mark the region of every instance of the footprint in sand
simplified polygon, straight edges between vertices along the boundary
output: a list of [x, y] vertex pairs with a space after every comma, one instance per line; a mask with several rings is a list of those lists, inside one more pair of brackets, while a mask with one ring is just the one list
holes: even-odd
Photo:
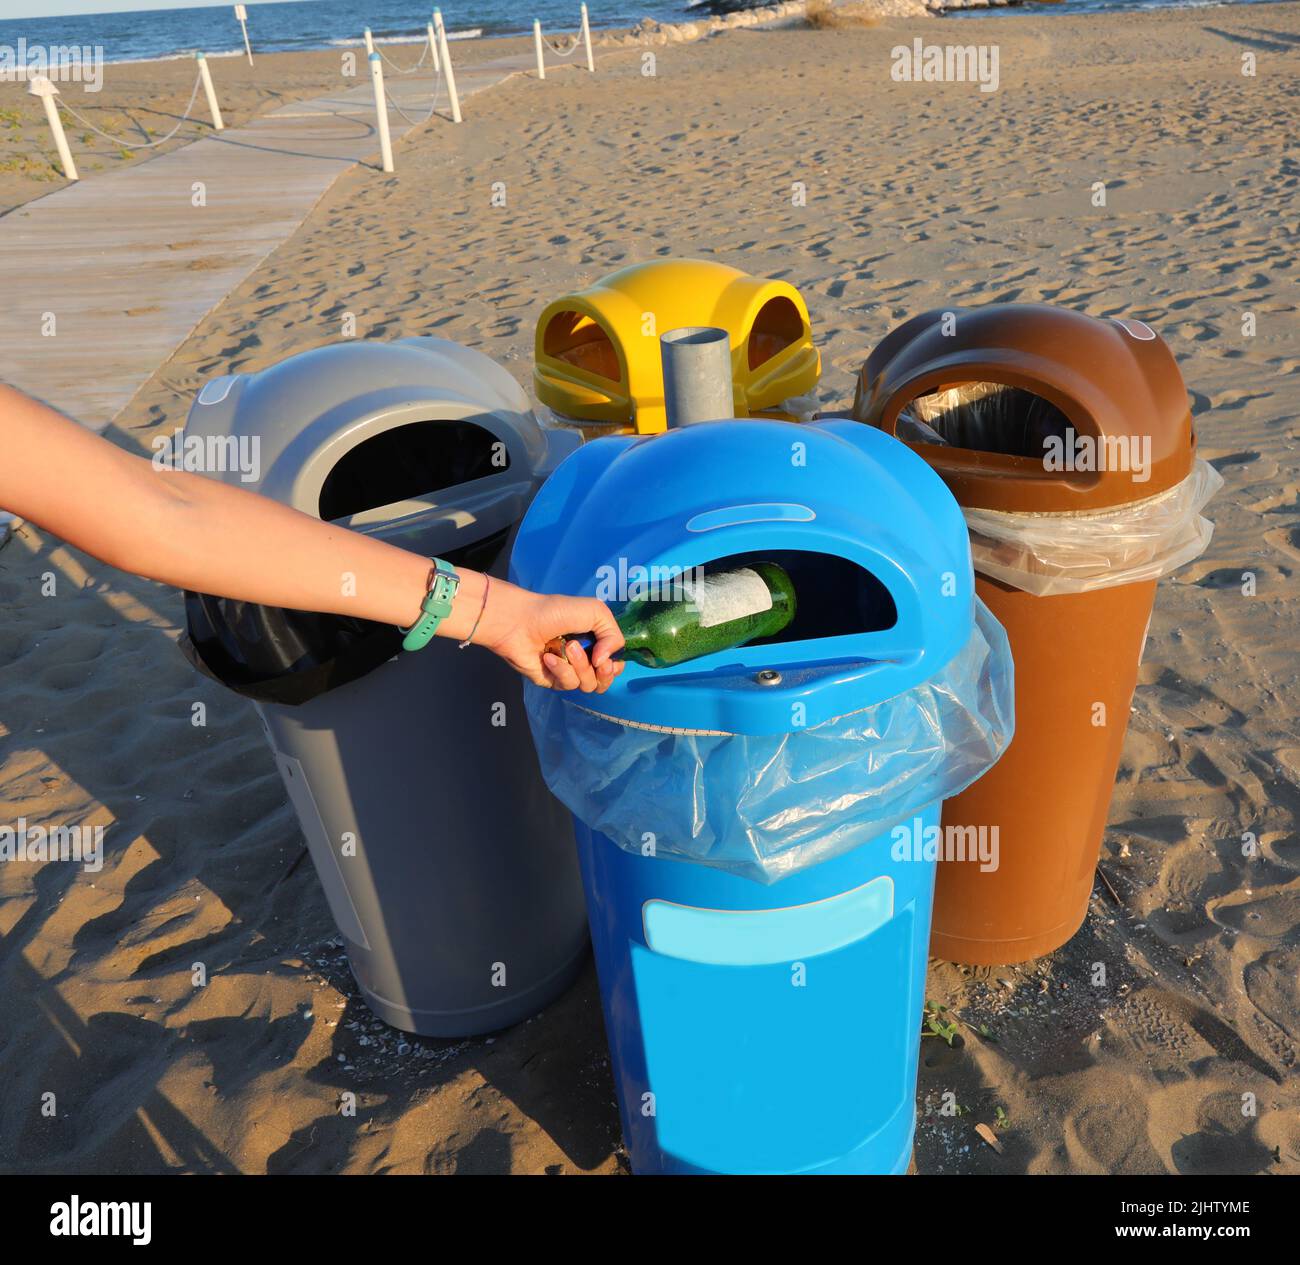
[[1274, 528], [1264, 533], [1265, 542], [1300, 561], [1300, 523], [1290, 526]]
[[1242, 979], [1246, 994], [1263, 1017], [1278, 1029], [1268, 1043], [1283, 1066], [1293, 1067], [1296, 1059], [1296, 1043], [1300, 1041], [1300, 949], [1292, 946], [1268, 951], [1242, 969]]
[[1300, 943], [1300, 879], [1289, 885], [1235, 892], [1219, 900], [1210, 901], [1207, 905], [1209, 916], [1219, 925], [1255, 938], [1290, 943]]
[[1067, 1147], [1073, 1153], [1081, 1150], [1093, 1161], [1093, 1165], [1077, 1164], [1078, 1169], [1110, 1174], [1159, 1172], [1161, 1165], [1146, 1136], [1146, 1112], [1134, 1094], [1134, 1099], [1116, 1103], [1101, 1103], [1085, 1107], [1063, 1123]]
[[1253, 566], [1248, 568], [1240, 567], [1215, 567], [1205, 560], [1188, 565], [1179, 576], [1182, 583], [1190, 583], [1202, 588], [1220, 590], [1241, 589], [1247, 570], [1257, 577], [1268, 568]]
[[1295, 831], [1272, 831], [1260, 834], [1259, 841], [1265, 855], [1269, 856], [1280, 865], [1290, 870], [1300, 870], [1300, 834]]
[[1165, 668], [1149, 688], [1154, 692], [1146, 697], [1153, 699], [1159, 718], [1176, 726], [1197, 730], [1208, 725], [1239, 728], [1246, 723], [1247, 715], [1216, 695], [1212, 689], [1188, 680], [1172, 668]]
[[1196, 1112], [1196, 1131], [1182, 1134], [1170, 1145], [1170, 1155], [1175, 1171], [1184, 1174], [1251, 1174], [1267, 1172], [1274, 1162], [1273, 1153], [1255, 1134], [1254, 1125], [1242, 1118], [1242, 1101], [1239, 1094], [1226, 1090], [1205, 1100]]
[[1276, 761], [1283, 769], [1296, 783], [1300, 785], [1300, 747], [1283, 747], [1277, 749], [1274, 753]]

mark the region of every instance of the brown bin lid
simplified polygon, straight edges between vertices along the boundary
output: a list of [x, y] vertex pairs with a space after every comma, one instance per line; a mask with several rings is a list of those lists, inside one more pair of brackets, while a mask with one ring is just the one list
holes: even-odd
[[[946, 308], [927, 311], [893, 330], [869, 356], [859, 375], [853, 416], [894, 435], [900, 412], [917, 397], [965, 384], [991, 383], [1021, 388], [1048, 401], [1064, 414], [1076, 437], [1086, 437], [1091, 463], [1110, 469], [1048, 469], [1044, 459], [925, 443], [909, 443], [943, 478], [963, 506], [1007, 511], [1056, 512], [1098, 509], [1150, 498], [1184, 480], [1192, 469], [1196, 446], [1186, 388], [1170, 348], [1154, 331], [1138, 320], [1102, 319], [1048, 304], [997, 304], [974, 308]], [[1122, 457], [1145, 455], [1145, 480]]]

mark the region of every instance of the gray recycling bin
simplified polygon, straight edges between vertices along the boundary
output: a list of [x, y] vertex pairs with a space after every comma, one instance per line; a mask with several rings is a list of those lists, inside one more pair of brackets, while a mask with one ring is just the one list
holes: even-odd
[[[199, 668], [255, 702], [361, 991], [374, 1013], [400, 1029], [431, 1036], [467, 1036], [502, 1028], [539, 1010], [570, 984], [586, 953], [586, 918], [569, 817], [540, 779], [516, 674], [492, 653], [438, 639], [417, 653], [401, 653], [398, 630], [361, 620], [265, 607], [188, 593], [186, 651]], [[214, 477], [255, 490], [295, 508], [414, 551], [504, 576], [510, 533], [553, 465], [579, 442], [573, 435], [542, 431], [514, 379], [484, 355], [439, 338], [337, 344], [296, 355], [260, 373], [220, 377], [203, 386], [184, 428], [186, 448], [230, 456]]]

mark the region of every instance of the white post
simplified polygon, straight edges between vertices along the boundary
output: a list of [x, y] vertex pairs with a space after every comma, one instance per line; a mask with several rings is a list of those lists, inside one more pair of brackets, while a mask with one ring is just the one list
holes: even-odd
[[370, 28], [366, 27], [364, 30], [364, 39], [367, 55], [372, 57], [375, 53], [375, 49], [372, 34]]
[[69, 148], [54, 98], [58, 93], [57, 87], [46, 76], [36, 75], [30, 80], [28, 93], [42, 98], [45, 113], [54, 138], [56, 147], [66, 178], [72, 182], [80, 179]]
[[375, 52], [369, 55], [372, 83], [374, 88], [383, 172], [390, 173], [394, 171], [394, 165], [389, 126], [388, 109], [384, 87], [382, 66], [379, 54]]
[[533, 26], [538, 78], [545, 80], [545, 69], [543, 51], [543, 41], [540, 21], [535, 18]]
[[594, 62], [587, 6], [584, 2], [581, 6], [581, 22], [582, 34], [585, 45], [586, 58], [589, 72], [594, 73]]
[[432, 21], [427, 26], [432, 68], [433, 73], [437, 74], [440, 65], [439, 56], [439, 47], [436, 33]]
[[445, 32], [445, 28], [442, 23], [440, 12], [435, 9], [435, 16], [437, 23], [441, 58], [443, 70], [446, 80], [453, 122], [458, 124], [462, 122], [462, 116], [459, 103], [454, 73]]
[[235, 16], [240, 23], [246, 50], [248, 61], [251, 67], [254, 63], [246, 25], [247, 13], [245, 5], [241, 3], [234, 4]]
[[204, 53], [200, 51], [195, 53], [199, 70], [213, 123], [214, 129], [218, 131], [225, 129], [209, 68]]

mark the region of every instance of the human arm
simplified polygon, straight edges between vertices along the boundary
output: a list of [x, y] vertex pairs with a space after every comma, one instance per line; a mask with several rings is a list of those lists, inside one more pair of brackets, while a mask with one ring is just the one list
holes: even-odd
[[[192, 473], [165, 468], [129, 453], [15, 389], [0, 384], [0, 505], [114, 567], [174, 586], [267, 605], [341, 614], [406, 627], [418, 618], [430, 568], [429, 559], [297, 511], [249, 491]], [[609, 608], [594, 599], [536, 594], [466, 568], [455, 568], [462, 579], [451, 612], [438, 628], [438, 635], [465, 641], [482, 613], [473, 641], [496, 653], [537, 684], [563, 689], [604, 690], [622, 667], [611, 659], [623, 641]], [[572, 642], [567, 663], [542, 651], [546, 641], [560, 633], [589, 630], [598, 637], [590, 657]]]

